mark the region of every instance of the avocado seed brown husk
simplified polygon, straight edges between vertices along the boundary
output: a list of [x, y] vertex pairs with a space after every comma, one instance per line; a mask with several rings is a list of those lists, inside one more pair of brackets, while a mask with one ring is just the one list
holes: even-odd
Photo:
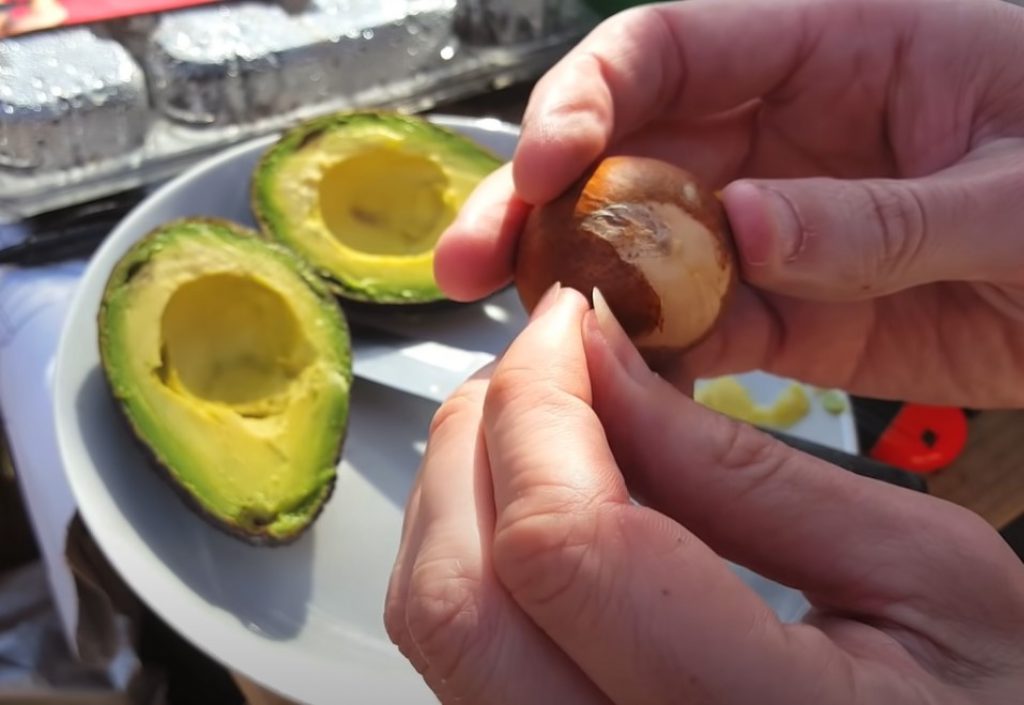
[[656, 159], [628, 156], [606, 157], [557, 199], [533, 209], [527, 219], [518, 246], [514, 281], [524, 306], [530, 312], [555, 281], [589, 296], [598, 287], [626, 332], [650, 365], [657, 366], [672, 360], [711, 333], [724, 310], [738, 278], [731, 233], [721, 201], [689, 172]]

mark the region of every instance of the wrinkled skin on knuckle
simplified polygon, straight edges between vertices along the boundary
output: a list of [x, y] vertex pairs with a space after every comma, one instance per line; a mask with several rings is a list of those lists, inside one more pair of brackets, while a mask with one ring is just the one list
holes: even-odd
[[525, 409], [557, 413], [570, 410], [579, 404], [581, 400], [568, 391], [552, 386], [546, 379], [538, 378], [537, 369], [532, 367], [516, 367], [505, 364], [495, 375], [489, 384], [484, 402], [485, 413], [493, 418], [499, 418], [507, 412], [513, 415]]
[[406, 622], [406, 606], [405, 595], [389, 595], [385, 605], [384, 620], [385, 630], [389, 638], [406, 658], [412, 660], [415, 653]]
[[[791, 490], [787, 483], [778, 481], [778, 475], [786, 471], [787, 466], [797, 455], [781, 442], [756, 428], [720, 414], [715, 421], [721, 428], [709, 430], [708, 435], [718, 439], [705, 459], [706, 471], [703, 481], [717, 485], [717, 491], [729, 493], [730, 502], [743, 502], [748, 496], [761, 495], [758, 499], [759, 503], [771, 502], [771, 493], [787, 492]], [[693, 505], [690, 519], [706, 527], [712, 526], [724, 520], [716, 502], [707, 506]]]
[[523, 507], [500, 520], [495, 533], [493, 548], [494, 567], [501, 581], [519, 602], [541, 607], [555, 605], [578, 606], [577, 596], [586, 591], [592, 577], [588, 571], [597, 549], [599, 526], [598, 512], [592, 507], [588, 508], [575, 499], [568, 498], [560, 505], [550, 502], [533, 510]]
[[401, 612], [396, 611], [396, 623], [400, 613], [411, 642], [430, 668], [434, 678], [448, 682], [481, 666], [480, 660], [487, 647], [479, 641], [493, 637], [492, 618], [489, 613], [484, 587], [480, 578], [465, 573], [457, 559], [444, 559], [418, 566], [411, 578], [409, 592], [405, 599]]
[[763, 432], [747, 424], [719, 414], [717, 422], [720, 426], [719, 432], [712, 434], [720, 439], [710, 459], [713, 469], [742, 477], [745, 490], [754, 491], [770, 482], [773, 476], [785, 462], [789, 453], [785, 445]]
[[428, 434], [431, 438], [442, 433], [449, 425], [456, 424], [465, 419], [470, 418], [477, 413], [480, 405], [478, 394], [467, 385], [464, 385], [443, 402], [434, 414], [430, 422]]
[[895, 279], [919, 257], [925, 242], [926, 232], [925, 208], [918, 193], [912, 187], [896, 183], [890, 183], [883, 187], [865, 182], [862, 188], [865, 202], [865, 213], [872, 225], [872, 230], [878, 239], [877, 249], [863, 248], [862, 251], [871, 255], [867, 260], [862, 260], [858, 274], [858, 286], [867, 293], [875, 288], [878, 282]]
[[484, 402], [484, 410], [486, 417], [499, 416], [504, 410], [517, 404], [519, 400], [536, 391], [535, 373], [507, 366], [503, 366], [491, 381], [488, 387]]

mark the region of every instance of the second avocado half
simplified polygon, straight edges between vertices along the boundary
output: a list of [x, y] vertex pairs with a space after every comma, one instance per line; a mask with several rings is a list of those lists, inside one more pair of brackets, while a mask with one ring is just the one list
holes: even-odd
[[346, 299], [385, 304], [424, 303], [445, 299], [434, 280], [433, 259], [438, 239], [477, 184], [503, 161], [474, 141], [420, 117], [380, 112], [351, 112], [314, 119], [287, 132], [264, 156], [254, 172], [252, 188], [253, 211], [264, 233], [298, 253], [329, 281], [336, 294]]

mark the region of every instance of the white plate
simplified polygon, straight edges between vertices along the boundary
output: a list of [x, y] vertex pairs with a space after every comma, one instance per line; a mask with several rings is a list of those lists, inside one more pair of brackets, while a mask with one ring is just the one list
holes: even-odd
[[[55, 403], [61, 456], [82, 516], [96, 541], [132, 589], [158, 614], [194, 644], [229, 667], [290, 698], [311, 703], [353, 702], [362, 705], [436, 703], [419, 676], [389, 642], [382, 625], [384, 591], [397, 547], [405, 500], [420, 460], [434, 403], [366, 382], [354, 383], [349, 432], [335, 493], [314, 528], [294, 545], [273, 549], [249, 547], [213, 529], [192, 514], [146, 464], [121, 421], [105, 389], [97, 348], [96, 312], [107, 277], [119, 257], [147, 231], [173, 218], [191, 215], [221, 216], [251, 225], [248, 197], [249, 176], [256, 161], [273, 137], [238, 146], [194, 168], [148, 198], [119, 225], [91, 261], [77, 293], [61, 340], [55, 374]], [[853, 423], [849, 413], [835, 418], [817, 408], [793, 432], [849, 451], [855, 448]], [[470, 135], [506, 157], [512, 154], [518, 129], [498, 122], [433, 116], [436, 121]], [[481, 303], [469, 320], [487, 321], [488, 349], [496, 338], [511, 337], [521, 322], [521, 310], [510, 316], [495, 315], [494, 303]], [[757, 373], [743, 378], [757, 398], [769, 399], [785, 382]], [[463, 330], [449, 342], [472, 343]]]

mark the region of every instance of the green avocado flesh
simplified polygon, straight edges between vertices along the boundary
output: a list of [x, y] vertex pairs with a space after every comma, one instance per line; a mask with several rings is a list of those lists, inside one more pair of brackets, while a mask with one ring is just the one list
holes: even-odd
[[478, 183], [501, 164], [501, 160], [473, 141], [418, 117], [383, 113], [343, 113], [313, 120], [286, 133], [263, 157], [255, 172], [252, 187], [253, 209], [265, 234], [296, 251], [333, 285], [334, 292], [345, 298], [378, 303], [420, 303], [444, 299], [433, 276], [434, 249], [439, 238]]
[[210, 219], [187, 219], [165, 224], [138, 242], [119, 261], [107, 282], [99, 314], [99, 340], [103, 368], [113, 394], [134, 432], [166, 476], [199, 514], [224, 530], [251, 543], [272, 544], [292, 541], [314, 522], [334, 488], [337, 462], [347, 427], [352, 376], [348, 327], [334, 297], [297, 256], [232, 223]]

